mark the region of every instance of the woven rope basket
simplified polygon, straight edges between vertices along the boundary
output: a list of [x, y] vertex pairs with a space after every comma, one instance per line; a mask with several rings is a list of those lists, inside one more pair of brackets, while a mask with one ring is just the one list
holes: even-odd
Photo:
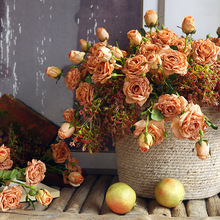
[[[154, 189], [157, 183], [162, 179], [166, 177], [169, 177], [177, 179], [184, 185], [185, 191], [185, 200], [190, 199], [198, 199], [207, 198], [219, 193], [220, 191], [220, 134], [219, 130], [216, 131], [209, 127], [206, 132], [204, 138], [208, 140], [211, 148], [211, 156], [205, 160], [200, 160], [196, 155], [195, 142], [186, 140], [181, 140], [174, 138], [167, 124], [167, 130], [169, 135], [167, 139], [163, 141], [160, 145], [151, 146], [150, 152], [142, 153], [133, 135], [126, 136], [116, 143], [116, 152], [119, 181], [126, 183], [132, 187], [136, 192], [138, 196], [149, 198], [155, 198], [154, 193]], [[202, 108], [203, 113], [214, 123], [220, 128], [220, 113], [214, 108]]]

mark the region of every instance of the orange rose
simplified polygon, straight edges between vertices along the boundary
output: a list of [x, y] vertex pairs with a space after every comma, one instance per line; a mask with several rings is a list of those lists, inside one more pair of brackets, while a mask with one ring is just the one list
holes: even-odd
[[69, 162], [65, 164], [66, 169], [68, 169], [72, 171], [75, 171], [79, 173], [82, 173], [82, 170], [80, 166], [78, 166], [78, 160], [73, 157], [74, 158], [69, 158], [68, 161]]
[[198, 142], [196, 144], [196, 148], [197, 156], [200, 157], [198, 158], [202, 160], [207, 159], [210, 153], [210, 147], [208, 142], [206, 141], [202, 141], [201, 144]]
[[142, 37], [140, 33], [136, 30], [132, 30], [127, 33], [127, 37], [131, 46], [136, 46], [140, 45], [142, 41]]
[[74, 121], [75, 117], [75, 109], [71, 108], [70, 109], [66, 109], [63, 114], [63, 117], [66, 122], [72, 123]]
[[141, 134], [146, 130], [146, 121], [142, 119], [142, 120], [137, 121], [134, 125], [135, 127], [135, 129], [133, 133], [134, 137], [137, 137]]
[[162, 68], [166, 76], [171, 75], [175, 73], [177, 74], [184, 75], [188, 72], [187, 71], [188, 64], [186, 55], [178, 51], [173, 50], [170, 48], [164, 48], [166, 49], [162, 49], [159, 53], [160, 56], [162, 61]]
[[76, 187], [80, 185], [84, 180], [83, 176], [80, 173], [76, 172], [69, 172], [68, 170], [63, 172], [63, 176], [64, 184], [68, 184], [73, 186]]
[[[183, 52], [185, 47], [185, 38], [177, 38], [177, 39], [173, 41], [173, 45], [177, 46], [178, 50], [178, 51]], [[191, 50], [191, 44], [187, 43], [187, 45], [184, 53], [187, 57], [188, 56]]]
[[44, 189], [40, 189], [36, 194], [35, 197], [38, 202], [42, 205], [45, 206], [49, 205], [52, 201], [53, 198], [52, 197], [48, 190]]
[[87, 60], [86, 65], [87, 63], [87, 69], [90, 74], [93, 74], [96, 66], [101, 62], [95, 55], [92, 55], [88, 56], [86, 62]]
[[188, 34], [192, 33], [195, 29], [194, 23], [194, 19], [190, 16], [186, 16], [183, 21], [182, 24], [182, 31], [187, 34]]
[[66, 74], [65, 78], [66, 86], [67, 89], [71, 89], [73, 91], [78, 85], [81, 79], [81, 73], [77, 68], [73, 68]]
[[82, 78], [85, 78], [88, 74], [89, 73], [88, 68], [87, 62], [84, 62], [80, 67], [80, 71], [82, 75]]
[[0, 209], [1, 207], [2, 211], [6, 211], [10, 209], [16, 209], [20, 207], [19, 201], [21, 198], [22, 191], [22, 187], [20, 186], [12, 186], [9, 190], [7, 185], [0, 194]]
[[112, 57], [112, 53], [110, 49], [104, 46], [102, 46], [98, 48], [94, 54], [95, 57], [101, 62], [105, 62], [109, 61]]
[[44, 178], [45, 176], [46, 168], [45, 164], [41, 161], [40, 160], [32, 159], [32, 162], [28, 162], [25, 173], [26, 177], [26, 183], [30, 185], [36, 185], [41, 182]]
[[148, 66], [146, 58], [142, 55], [137, 55], [133, 57], [127, 59], [123, 68], [122, 67], [122, 72], [126, 74], [127, 77], [134, 76], [141, 76], [142, 74], [146, 74], [149, 70], [149, 66]]
[[158, 70], [160, 65], [162, 64], [162, 63], [161, 59], [159, 55], [155, 53], [151, 53], [153, 54], [150, 54], [146, 57], [147, 63], [148, 64], [150, 69], [153, 70]]
[[139, 77], [133, 76], [128, 78], [126, 77], [124, 82], [123, 91], [126, 97], [126, 99], [125, 101], [129, 104], [136, 103], [140, 106], [142, 106], [147, 100], [149, 96], [152, 91], [152, 87], [149, 82], [149, 80], [145, 77]]
[[145, 16], [144, 17], [146, 26], [149, 27], [153, 27], [157, 25], [158, 23], [158, 16], [156, 12], [157, 11], [151, 10], [149, 10], [145, 12]]
[[60, 142], [56, 144], [52, 144], [51, 147], [53, 152], [52, 154], [53, 158], [56, 163], [65, 163], [66, 160], [70, 158], [70, 150], [67, 145], [66, 143], [61, 140], [58, 141]]
[[111, 74], [114, 69], [114, 66], [112, 65], [108, 62], [102, 62], [98, 64], [94, 70], [93, 76], [91, 77], [94, 82], [96, 83], [100, 82], [98, 83], [104, 84], [110, 77], [111, 79]]
[[0, 170], [8, 170], [12, 167], [13, 163], [14, 162], [10, 159], [6, 159], [5, 161], [0, 164]]
[[186, 99], [182, 96], [178, 97], [177, 95], [171, 94], [173, 95], [166, 94], [165, 95], [161, 95], [159, 98], [158, 103], [154, 104], [153, 108], [155, 108], [159, 109], [161, 113], [164, 117], [165, 122], [166, 121], [169, 121], [173, 119], [174, 117], [178, 115], [182, 112], [183, 112], [186, 107], [188, 103]]
[[71, 137], [73, 134], [75, 130], [75, 128], [73, 125], [72, 127], [70, 123], [63, 123], [61, 127], [60, 127], [58, 131], [58, 135], [61, 139], [65, 139]]
[[177, 35], [171, 30], [168, 28], [163, 29], [165, 30], [160, 30], [155, 36], [153, 39], [154, 39], [155, 44], [161, 47], [164, 45], [169, 45], [169, 46], [173, 45], [173, 42], [177, 39]]
[[82, 106], [89, 104], [93, 99], [94, 88], [88, 83], [86, 82], [81, 82], [79, 86], [76, 90], [76, 98]]
[[159, 52], [161, 48], [156, 45], [157, 44], [146, 43], [142, 43], [139, 48], [139, 54], [141, 54], [145, 56], [146, 57], [150, 54], [155, 53], [159, 53]]
[[162, 140], [163, 142], [165, 129], [164, 126], [164, 120], [160, 121], [151, 120], [148, 125], [148, 131], [151, 135], [152, 133], [153, 139], [153, 145], [157, 145], [161, 144]]
[[10, 159], [10, 148], [5, 147], [4, 144], [0, 147], [0, 163], [4, 162], [6, 159]]
[[97, 29], [96, 34], [98, 39], [103, 42], [104, 41], [109, 39], [109, 34], [106, 30], [105, 28], [101, 27]]
[[184, 114], [183, 113], [180, 117], [172, 119], [171, 125], [172, 131], [175, 137], [180, 139], [184, 139], [195, 140], [195, 141], [200, 139], [200, 135], [199, 131], [201, 130], [205, 133], [206, 129], [207, 126], [204, 120], [204, 114], [202, 113], [199, 105], [195, 105], [192, 103], [190, 103], [187, 107]]
[[89, 48], [89, 51], [90, 55], [94, 55], [95, 53], [99, 48], [104, 46], [105, 48], [107, 45], [107, 41], [102, 41], [104, 42], [99, 42], [94, 44], [93, 47]]
[[208, 39], [207, 40], [203, 40], [199, 39], [201, 40], [197, 40], [193, 42], [192, 43], [192, 54], [193, 58], [198, 64], [203, 65], [210, 64], [216, 61], [217, 60], [217, 56], [220, 48], [218, 47], [212, 42]]
[[85, 52], [82, 52], [73, 50], [71, 51], [70, 51], [68, 55], [69, 55], [69, 57], [70, 61], [76, 64], [79, 64], [84, 60]]

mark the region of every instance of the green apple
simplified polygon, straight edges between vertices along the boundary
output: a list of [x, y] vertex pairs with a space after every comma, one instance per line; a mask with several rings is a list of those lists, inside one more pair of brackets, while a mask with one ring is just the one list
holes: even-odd
[[181, 203], [183, 201], [185, 192], [184, 188], [182, 184], [179, 180], [171, 178], [164, 178], [156, 185], [155, 190], [155, 197], [158, 203], [166, 207], [170, 208], [175, 207]]
[[109, 208], [114, 212], [118, 214], [124, 214], [128, 212], [135, 206], [136, 198], [136, 194], [134, 190], [128, 185], [124, 183], [120, 182], [118, 182], [113, 184], [107, 189], [106, 196], [105, 200]]

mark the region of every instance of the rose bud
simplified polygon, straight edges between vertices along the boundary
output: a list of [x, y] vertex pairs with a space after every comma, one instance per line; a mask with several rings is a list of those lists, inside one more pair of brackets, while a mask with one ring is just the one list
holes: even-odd
[[58, 78], [59, 74], [61, 74], [61, 72], [62, 72], [60, 68], [52, 66], [51, 67], [47, 67], [46, 72], [47, 76], [51, 78], [56, 79]]
[[137, 141], [138, 144], [142, 152], [146, 152], [150, 150], [150, 146], [151, 147], [153, 143], [153, 139], [152, 135], [148, 133], [146, 137], [144, 133], [142, 133], [139, 137]]
[[70, 172], [70, 173], [67, 178], [68, 183], [73, 186], [78, 186], [82, 183], [84, 179], [82, 175], [80, 173], [76, 172]]
[[36, 193], [35, 197], [38, 202], [44, 206], [45, 206], [49, 205], [52, 201], [52, 199], [53, 199], [48, 190], [44, 189], [41, 189]]
[[216, 32], [219, 38], [220, 38], [220, 28], [219, 26]]
[[123, 54], [121, 50], [117, 47], [116, 48], [115, 46], [111, 48], [112, 53], [113, 51], [113, 56], [118, 59], [119, 59], [123, 58]]
[[87, 41], [83, 39], [80, 39], [80, 45], [83, 52], [88, 52], [89, 48], [93, 46]]
[[190, 16], [186, 16], [183, 21], [182, 24], [182, 31], [187, 34], [188, 34], [192, 33], [195, 29], [194, 23], [194, 19]]
[[6, 159], [10, 157], [10, 148], [5, 147], [4, 144], [0, 147], [0, 163], [3, 163]]
[[58, 131], [58, 135], [61, 139], [65, 139], [70, 137], [74, 132], [75, 131], [75, 127], [74, 126], [70, 127], [71, 124], [69, 123], [63, 123], [63, 124]]
[[157, 11], [151, 10], [147, 10], [149, 11], [146, 11], [144, 18], [145, 19], [145, 23], [147, 27], [155, 27], [158, 23], [158, 16], [156, 12]]
[[96, 54], [99, 59], [100, 57], [101, 62], [105, 62], [109, 61], [112, 57], [112, 53], [110, 49], [104, 46], [103, 46], [98, 50], [97, 50]]
[[147, 57], [147, 63], [148, 63], [150, 68], [153, 70], [157, 70], [162, 63], [162, 61], [159, 55], [155, 53], [151, 53], [153, 54], [149, 54]]
[[96, 34], [98, 39], [103, 42], [104, 41], [109, 39], [109, 34], [106, 30], [105, 28], [101, 27], [97, 29]]
[[132, 30], [127, 33], [127, 37], [131, 46], [136, 46], [140, 45], [142, 41], [142, 37], [140, 33], [136, 30]]
[[210, 147], [208, 141], [202, 141], [201, 143], [197, 142], [196, 145], [197, 157], [198, 155], [199, 159], [204, 160], [208, 158], [210, 150]]
[[69, 57], [70, 61], [76, 64], [79, 64], [84, 60], [85, 52], [75, 51], [76, 50], [71, 50], [68, 55], [69, 55]]

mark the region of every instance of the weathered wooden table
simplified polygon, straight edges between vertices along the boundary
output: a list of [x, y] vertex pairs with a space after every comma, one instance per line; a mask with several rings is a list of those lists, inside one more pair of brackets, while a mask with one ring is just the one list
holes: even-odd
[[140, 220], [143, 219], [155, 220], [160, 219], [220, 219], [220, 194], [207, 199], [185, 201], [175, 208], [169, 209], [161, 206], [153, 199], [147, 199], [139, 197], [137, 199], [137, 205], [128, 213], [124, 215], [119, 215], [112, 212], [107, 206], [105, 202], [105, 194], [108, 187], [113, 183], [118, 181], [118, 177], [114, 175], [87, 175], [84, 182], [80, 187], [76, 188], [67, 185], [61, 188], [60, 189], [60, 197], [53, 200], [53, 201], [48, 208], [42, 206], [38, 203], [35, 203], [36, 211], [26, 203], [22, 203], [22, 209], [18, 210], [11, 210], [0, 214], [0, 219], [19, 219], [17, 220], [25, 219], [54, 219], [58, 220], [69, 219], [84, 219], [88, 220], [101, 219], [105, 220], [136, 219]]

